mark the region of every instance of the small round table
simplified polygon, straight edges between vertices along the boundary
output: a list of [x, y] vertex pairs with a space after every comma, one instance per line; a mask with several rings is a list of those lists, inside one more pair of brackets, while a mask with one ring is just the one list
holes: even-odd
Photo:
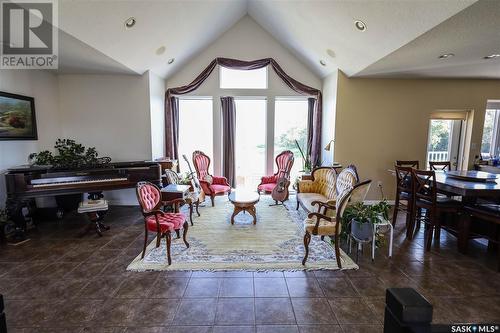
[[241, 190], [235, 190], [230, 193], [228, 197], [230, 202], [234, 205], [234, 211], [231, 217], [231, 224], [234, 224], [234, 217], [242, 211], [248, 212], [253, 218], [253, 224], [256, 224], [256, 213], [255, 204], [259, 202], [260, 195], [256, 192], [253, 192]]

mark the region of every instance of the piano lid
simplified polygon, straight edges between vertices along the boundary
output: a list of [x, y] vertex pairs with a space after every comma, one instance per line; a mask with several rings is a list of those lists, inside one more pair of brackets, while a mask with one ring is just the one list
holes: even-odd
[[156, 165], [158, 164], [158, 162], [148, 161], [127, 161], [123, 162], [113, 162], [103, 165], [100, 167], [95, 167], [89, 166], [88, 168], [72, 169], [56, 169], [49, 165], [23, 165], [17, 166], [7, 169], [8, 173], [15, 173], [52, 172], [62, 172], [66, 171], [70, 172], [75, 171], [75, 172], [85, 170], [100, 170], [121, 168], [138, 167], [144, 167]]

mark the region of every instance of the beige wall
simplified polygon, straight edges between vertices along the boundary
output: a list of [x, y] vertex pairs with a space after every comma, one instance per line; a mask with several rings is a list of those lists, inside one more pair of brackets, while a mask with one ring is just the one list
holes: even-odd
[[0, 70], [0, 91], [34, 97], [35, 101], [36, 120], [37, 124], [38, 140], [24, 140], [0, 141], [0, 207], [4, 207], [6, 196], [5, 179], [3, 175], [8, 168], [23, 164], [27, 164], [29, 154], [38, 151], [52, 148], [56, 140], [60, 135], [60, 121], [58, 105], [58, 84], [56, 76], [46, 71], [38, 70]]
[[422, 166], [425, 161], [429, 119], [430, 113], [436, 110], [473, 110], [471, 129], [471, 145], [466, 148], [470, 166], [475, 156], [479, 153], [487, 99], [500, 99], [500, 80], [449, 80], [415, 79], [378, 79], [348, 78], [340, 71], [338, 79], [338, 87], [335, 128], [335, 159], [344, 164], [354, 163], [358, 168], [362, 178], [371, 178], [374, 182], [367, 199], [380, 199], [380, 193], [376, 185], [378, 181], [382, 181], [385, 194], [391, 200], [394, 196], [394, 179], [386, 170], [393, 168], [395, 159], [419, 159]]

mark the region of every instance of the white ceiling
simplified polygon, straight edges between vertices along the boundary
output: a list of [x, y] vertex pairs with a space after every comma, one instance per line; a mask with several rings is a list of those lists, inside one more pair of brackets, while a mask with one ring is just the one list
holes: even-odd
[[[167, 77], [183, 63], [202, 50], [243, 17], [246, 13], [247, 7], [246, 0], [218, 0], [206, 1], [202, 0], [184, 1], [174, 0], [154, 1], [150, 0], [146, 1], [114, 1], [104, 0], [90, 1], [86, 0], [76, 1], [63, 0], [59, 2], [59, 28], [124, 65], [137, 73], [141, 74], [148, 69], [163, 77]], [[136, 25], [131, 29], [126, 29], [124, 25], [125, 20], [130, 17], [135, 17], [137, 21]], [[164, 45], [166, 49], [162, 55], [157, 55], [156, 50]], [[171, 58], [176, 58], [175, 63], [169, 66], [167, 61]]]
[[[357, 75], [362, 76], [399, 77], [488, 78], [500, 78], [500, 58], [487, 60], [482, 57], [492, 54], [500, 54], [500, 1], [487, 0], [478, 2], [461, 12], [384, 58], [366, 68]], [[447, 53], [452, 53], [456, 56], [446, 59], [439, 59], [438, 56]]]
[[[477, 5], [475, 0], [307, 0], [287, 1], [275, 0], [163, 0], [149, 1], [61, 0], [59, 4], [59, 27], [85, 45], [80, 47], [71, 42], [61, 43], [60, 59], [65, 65], [65, 72], [97, 72], [101, 71], [142, 74], [146, 69], [167, 78], [220, 36], [244, 16], [248, 14], [319, 76], [323, 77], [339, 68], [349, 76], [366, 75], [421, 76], [423, 72], [406, 73], [406, 69], [420, 68], [436, 75], [483, 76], [485, 70], [480, 62], [472, 62], [472, 58], [478, 56], [470, 50], [481, 44], [481, 53], [486, 47], [499, 46], [498, 39], [500, 29], [493, 27], [499, 23], [500, 1], [481, 0]], [[465, 70], [459, 62], [436, 62], [436, 57], [443, 52], [439, 46], [446, 46], [446, 51], [458, 54], [455, 58], [471, 63]], [[365, 32], [358, 32], [353, 25], [356, 18], [364, 21], [368, 28]], [[124, 21], [132, 16], [137, 19], [136, 27], [125, 30]], [[157, 56], [156, 51], [161, 45], [167, 48], [163, 54]], [[171, 66], [166, 63], [169, 58], [177, 59]], [[87, 55], [82, 56], [78, 48], [86, 49]], [[327, 48], [334, 51], [334, 58], [327, 54]], [[319, 59], [326, 61], [326, 67], [319, 64]], [[429, 40], [423, 44], [418, 41], [423, 38]], [[491, 30], [483, 34], [484, 26]], [[500, 78], [498, 69], [494, 75]], [[474, 29], [470, 31], [471, 23]]]

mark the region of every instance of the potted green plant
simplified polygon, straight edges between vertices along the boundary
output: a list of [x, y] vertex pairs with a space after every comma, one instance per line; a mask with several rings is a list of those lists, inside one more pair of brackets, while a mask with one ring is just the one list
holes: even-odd
[[372, 240], [373, 236], [373, 224], [387, 221], [390, 207], [388, 203], [384, 200], [374, 205], [368, 205], [361, 202], [356, 203], [346, 208], [343, 217], [344, 231], [347, 231], [347, 224], [351, 223], [351, 235], [359, 240], [366, 241]]

